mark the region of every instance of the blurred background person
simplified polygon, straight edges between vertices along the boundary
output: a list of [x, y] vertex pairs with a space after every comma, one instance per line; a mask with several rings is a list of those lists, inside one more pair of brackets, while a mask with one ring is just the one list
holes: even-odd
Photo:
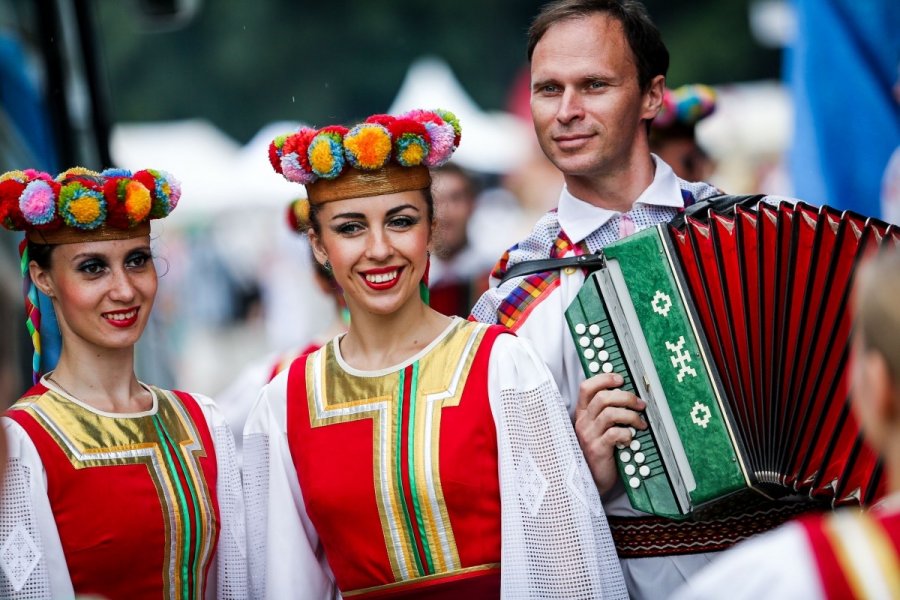
[[887, 494], [867, 512], [850, 509], [791, 522], [773, 531], [738, 545], [687, 582], [677, 596], [678, 600], [730, 598], [734, 600], [759, 598], [793, 600], [836, 599], [900, 599], [900, 304], [900, 248], [884, 250], [859, 272], [856, 289], [851, 404], [866, 439], [882, 457], [887, 481]]
[[[431, 255], [429, 276], [430, 306], [445, 315], [467, 317], [474, 303], [487, 288], [489, 272], [497, 256], [470, 242], [471, 219], [475, 211], [479, 191], [477, 182], [473, 176], [455, 163], [448, 163], [432, 171], [436, 226], [434, 236], [434, 249]], [[490, 235], [490, 231], [483, 231], [482, 235]]]
[[[316, 350], [337, 335], [346, 331], [349, 323], [349, 315], [342, 291], [335, 281], [332, 271], [313, 260], [314, 270], [313, 280], [321, 292], [332, 300], [333, 306], [330, 323], [304, 345], [280, 352], [271, 353], [246, 365], [236, 378], [221, 392], [216, 395], [216, 400], [227, 420], [235, 436], [239, 460], [242, 454], [243, 429], [248, 415], [263, 386], [285, 369], [297, 358]], [[305, 197], [291, 202], [286, 211], [286, 225], [293, 234], [305, 237], [310, 228], [309, 213], [309, 202]], [[292, 328], [293, 320], [281, 323], [284, 328]], [[300, 313], [304, 310], [302, 306], [296, 306], [295, 311]], [[311, 248], [307, 246], [305, 251], [312, 255]]]
[[693, 84], [664, 90], [663, 101], [659, 114], [652, 120], [649, 141], [651, 151], [669, 165], [679, 178], [689, 181], [708, 181], [714, 170], [715, 164], [699, 143], [696, 134], [696, 124], [714, 112], [716, 105], [716, 93], [711, 87], [700, 84]]

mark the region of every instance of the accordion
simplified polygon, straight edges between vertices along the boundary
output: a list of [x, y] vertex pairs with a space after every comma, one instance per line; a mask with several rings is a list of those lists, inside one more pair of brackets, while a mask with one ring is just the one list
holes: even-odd
[[879, 459], [864, 442], [849, 406], [850, 303], [854, 272], [863, 257], [883, 245], [900, 246], [900, 229], [874, 219], [801, 203], [773, 205], [754, 201], [719, 209], [711, 208], [635, 234], [603, 248], [600, 268], [591, 273], [565, 315], [586, 376], [615, 371], [624, 377], [624, 388], [646, 401], [646, 431], [636, 431], [630, 446], [616, 448], [617, 468], [633, 506], [646, 513], [682, 519], [722, 498], [750, 490], [767, 496], [802, 495], [830, 504], [869, 503], [884, 491]]

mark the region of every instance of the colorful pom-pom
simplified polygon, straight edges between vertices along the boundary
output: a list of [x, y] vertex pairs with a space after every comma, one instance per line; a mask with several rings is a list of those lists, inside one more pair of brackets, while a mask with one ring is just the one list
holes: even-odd
[[[312, 170], [308, 154], [310, 144], [318, 132], [314, 129], [304, 127], [285, 138], [282, 144], [279, 166], [284, 177], [290, 181], [306, 185], [315, 181], [318, 177]], [[278, 140], [276, 137], [276, 145]]]
[[454, 113], [450, 111], [442, 109], [435, 109], [435, 113], [442, 118], [442, 120], [453, 128], [455, 136], [454, 137], [454, 148], [458, 147], [461, 141], [461, 123]]
[[20, 206], [19, 199], [27, 184], [14, 176], [3, 179], [0, 179], [0, 224], [7, 229], [15, 231], [23, 230], [27, 226], [27, 222], [21, 211]]
[[100, 173], [103, 177], [110, 178], [128, 178], [132, 177], [132, 172], [129, 170], [121, 168], [109, 168], [104, 170]]
[[83, 230], [90, 230], [99, 227], [104, 221], [106, 217], [106, 200], [101, 192], [87, 187], [80, 182], [76, 181], [62, 185], [59, 194], [59, 213], [66, 225]]
[[390, 156], [392, 143], [390, 132], [385, 126], [375, 123], [362, 123], [351, 129], [344, 139], [344, 148], [350, 164], [355, 168], [365, 170], [379, 169], [385, 165]]
[[659, 129], [664, 129], [676, 123], [690, 127], [714, 112], [716, 104], [716, 93], [714, 89], [702, 84], [691, 84], [664, 91], [661, 108], [652, 125]]
[[35, 226], [45, 225], [51, 222], [56, 214], [56, 193], [47, 181], [40, 179], [35, 179], [27, 185], [20, 196], [19, 207], [23, 216], [28, 223]]
[[337, 177], [343, 169], [345, 163], [341, 136], [334, 132], [323, 132], [315, 136], [310, 145], [308, 151], [309, 163], [313, 172], [319, 177], [330, 179]]
[[288, 224], [291, 230], [300, 233], [304, 233], [309, 229], [311, 225], [309, 213], [310, 209], [309, 201], [305, 198], [299, 198], [290, 203], [288, 207], [287, 216]]

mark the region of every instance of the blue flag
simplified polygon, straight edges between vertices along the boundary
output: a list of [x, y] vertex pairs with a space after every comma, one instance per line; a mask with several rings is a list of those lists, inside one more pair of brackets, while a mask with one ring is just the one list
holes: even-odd
[[797, 9], [798, 27], [796, 41], [786, 54], [786, 78], [793, 95], [795, 114], [794, 142], [788, 158], [795, 196], [813, 204], [828, 204], [836, 208], [853, 210], [867, 216], [880, 216], [881, 183], [891, 154], [900, 146], [900, 105], [891, 90], [897, 84], [900, 65], [900, 0], [794, 0]]

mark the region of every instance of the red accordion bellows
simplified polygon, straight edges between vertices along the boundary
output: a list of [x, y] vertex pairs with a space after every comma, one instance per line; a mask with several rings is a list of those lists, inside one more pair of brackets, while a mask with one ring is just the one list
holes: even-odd
[[879, 221], [825, 207], [817, 208], [801, 203], [775, 206], [762, 203], [753, 208], [737, 206], [725, 215], [712, 212], [702, 219], [687, 217], [683, 226], [670, 228], [690, 291], [753, 468], [761, 480], [839, 504], [853, 502], [867, 504], [881, 495], [884, 482], [879, 459], [863, 440], [849, 404], [851, 315], [851, 293], [855, 270], [865, 256], [886, 243], [900, 247], [900, 230]]

